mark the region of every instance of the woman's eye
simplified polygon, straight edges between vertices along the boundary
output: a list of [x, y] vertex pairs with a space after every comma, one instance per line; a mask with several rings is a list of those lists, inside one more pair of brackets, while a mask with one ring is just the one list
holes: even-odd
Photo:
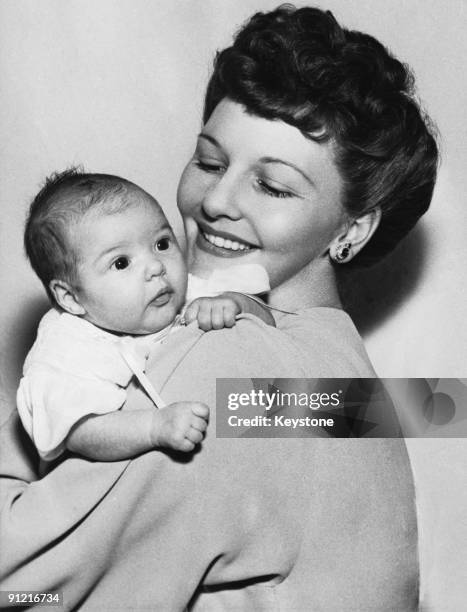
[[169, 249], [171, 244], [171, 239], [167, 237], [161, 239], [157, 241], [155, 246], [157, 251], [165, 251]]
[[261, 179], [258, 179], [257, 182], [263, 192], [267, 194], [272, 197], [280, 198], [284, 198], [293, 197], [293, 193], [289, 191], [276, 189]]
[[113, 267], [117, 270], [122, 270], [126, 269], [129, 265], [130, 261], [129, 262], [129, 258], [123, 256], [118, 258], [112, 263]]
[[209, 162], [203, 161], [199, 159], [195, 159], [194, 162], [196, 166], [200, 169], [205, 172], [214, 173], [218, 173], [224, 171], [224, 167], [221, 163], [216, 163], [213, 161]]

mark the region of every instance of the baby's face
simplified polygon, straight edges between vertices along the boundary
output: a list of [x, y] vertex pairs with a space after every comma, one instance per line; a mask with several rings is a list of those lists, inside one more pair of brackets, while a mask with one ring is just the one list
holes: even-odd
[[143, 192], [127, 194], [136, 201], [123, 211], [115, 213], [89, 213], [80, 221], [72, 238], [73, 245], [78, 256], [77, 276], [78, 280], [76, 291], [77, 299], [86, 311], [85, 319], [104, 329], [129, 334], [147, 334], [161, 330], [172, 322], [184, 302], [187, 278], [187, 271], [181, 251], [165, 216], [156, 201]]

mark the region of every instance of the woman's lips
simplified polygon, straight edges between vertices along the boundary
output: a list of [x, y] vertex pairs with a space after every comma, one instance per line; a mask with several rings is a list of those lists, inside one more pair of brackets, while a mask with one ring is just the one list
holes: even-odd
[[232, 257], [241, 256], [258, 248], [250, 243], [240, 240], [234, 235], [224, 232], [213, 231], [212, 229], [204, 225], [198, 224], [198, 233], [196, 245], [202, 250], [226, 257]]

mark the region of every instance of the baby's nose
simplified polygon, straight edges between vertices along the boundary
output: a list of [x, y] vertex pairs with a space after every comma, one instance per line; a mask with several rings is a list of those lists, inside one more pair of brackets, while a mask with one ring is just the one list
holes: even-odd
[[148, 262], [146, 266], [146, 279], [149, 280], [156, 276], [160, 276], [165, 274], [165, 267], [163, 263], [160, 258], [156, 257], [152, 257]]

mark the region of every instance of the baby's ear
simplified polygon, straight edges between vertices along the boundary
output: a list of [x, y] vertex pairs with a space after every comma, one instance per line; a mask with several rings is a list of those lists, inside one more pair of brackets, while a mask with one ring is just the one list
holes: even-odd
[[64, 310], [70, 314], [75, 315], [82, 315], [86, 314], [84, 307], [80, 304], [73, 289], [66, 281], [56, 280], [55, 279], [49, 282], [49, 287], [58, 305]]

